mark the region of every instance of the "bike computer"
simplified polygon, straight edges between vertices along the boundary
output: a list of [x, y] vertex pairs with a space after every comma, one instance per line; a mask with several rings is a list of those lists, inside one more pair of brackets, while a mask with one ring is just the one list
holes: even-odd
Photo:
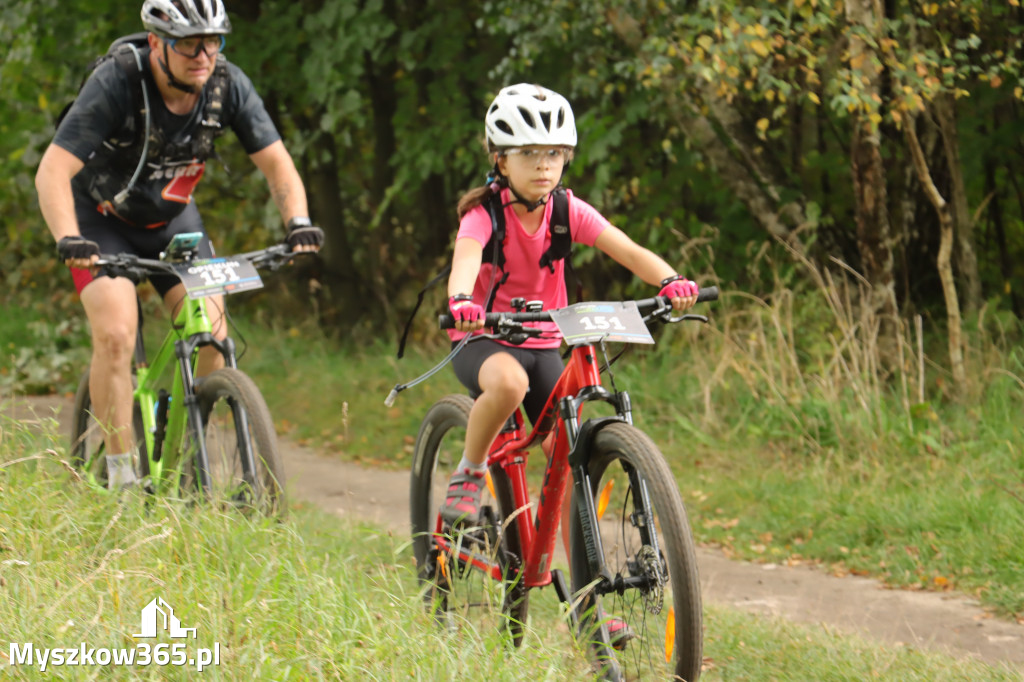
[[203, 236], [203, 232], [191, 232], [175, 234], [167, 245], [166, 250], [161, 253], [160, 259], [166, 261], [171, 261], [182, 260], [191, 255], [194, 255]]

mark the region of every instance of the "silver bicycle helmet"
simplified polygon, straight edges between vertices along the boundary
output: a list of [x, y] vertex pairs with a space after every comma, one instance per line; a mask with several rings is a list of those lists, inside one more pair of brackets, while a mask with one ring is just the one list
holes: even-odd
[[494, 99], [485, 117], [486, 136], [489, 149], [493, 151], [504, 148], [531, 145], [561, 145], [576, 147], [577, 135], [571, 106], [565, 98], [554, 91], [535, 84], [522, 83], [503, 88]]
[[142, 7], [141, 16], [144, 27], [149, 31], [163, 38], [182, 38], [195, 35], [222, 34], [230, 33], [231, 27], [222, 0], [145, 0]]

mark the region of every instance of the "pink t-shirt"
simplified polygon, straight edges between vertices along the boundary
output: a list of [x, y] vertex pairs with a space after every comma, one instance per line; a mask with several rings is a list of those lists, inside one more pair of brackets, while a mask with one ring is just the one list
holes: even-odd
[[[542, 300], [544, 310], [565, 307], [568, 302], [564, 273], [565, 259], [554, 261], [554, 273], [538, 263], [550, 244], [549, 232], [552, 204], [551, 199], [545, 204], [543, 222], [535, 234], [527, 234], [512, 206], [505, 207], [506, 237], [503, 249], [508, 280], [498, 288], [491, 312], [511, 311], [511, 298], [521, 297], [529, 301]], [[573, 242], [593, 246], [597, 238], [611, 224], [597, 210], [568, 190], [569, 225]], [[478, 206], [467, 213], [462, 219], [457, 238], [470, 237], [485, 247], [493, 232], [490, 216], [485, 206]], [[494, 265], [488, 260], [482, 264], [473, 292], [474, 302], [485, 305]], [[521, 346], [528, 348], [557, 348], [561, 343], [561, 337], [553, 323], [537, 323], [547, 331], [546, 338], [530, 338]], [[501, 196], [503, 206], [512, 200], [511, 191], [505, 188]], [[461, 339], [466, 333], [448, 330], [453, 342]], [[503, 275], [499, 271], [496, 281]]]

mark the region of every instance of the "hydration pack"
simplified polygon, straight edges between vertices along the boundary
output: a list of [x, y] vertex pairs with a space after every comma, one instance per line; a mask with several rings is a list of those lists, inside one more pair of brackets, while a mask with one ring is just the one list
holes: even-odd
[[[549, 225], [550, 241], [548, 249], [543, 253], [539, 262], [540, 267], [547, 267], [553, 274], [555, 261], [565, 259], [567, 266], [571, 270], [572, 239], [569, 221], [568, 198], [566, 189], [560, 186], [551, 192], [552, 211]], [[501, 201], [501, 192], [491, 194], [484, 205], [490, 215], [492, 224], [492, 234], [483, 250], [481, 262], [492, 262], [496, 273], [499, 269], [502, 275], [491, 290], [484, 310], [490, 313], [498, 288], [508, 280], [509, 274], [505, 269], [505, 259], [503, 248], [507, 235], [504, 211]], [[451, 268], [450, 264], [429, 281], [418, 294], [417, 301], [407, 321], [400, 341], [397, 357], [402, 359], [406, 341], [413, 320], [422, 303], [425, 293], [450, 274]], [[577, 286], [577, 298], [581, 297], [580, 287]]]
[[[87, 68], [88, 72], [79, 86], [79, 92], [88, 78], [101, 64], [113, 59], [128, 76], [132, 86], [134, 101], [134, 111], [123, 126], [124, 138], [114, 138], [103, 142], [108, 146], [128, 149], [139, 158], [136, 174], [119, 196], [126, 195], [137, 178], [147, 158], [159, 158], [169, 147], [164, 132], [152, 125], [147, 91], [144, 85], [143, 51], [148, 48], [148, 32], [139, 32], [119, 37], [113, 41], [106, 52], [90, 62]], [[225, 58], [218, 52], [213, 72], [204, 87], [206, 99], [198, 130], [191, 137], [184, 152], [201, 162], [213, 155], [214, 141], [223, 131], [220, 119], [223, 113], [223, 104], [230, 85], [230, 79]], [[63, 108], [55, 121], [58, 127], [74, 104], [74, 99]]]

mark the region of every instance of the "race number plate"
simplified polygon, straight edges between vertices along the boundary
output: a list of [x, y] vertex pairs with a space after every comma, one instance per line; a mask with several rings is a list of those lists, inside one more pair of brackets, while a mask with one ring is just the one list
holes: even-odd
[[185, 287], [189, 297], [195, 299], [221, 293], [231, 294], [263, 287], [262, 280], [252, 263], [246, 260], [237, 260], [229, 258], [214, 258], [212, 259], [201, 259], [175, 265], [175, 269]]
[[611, 342], [655, 344], [638, 310], [635, 302], [628, 302], [588, 302], [575, 304], [563, 309], [552, 311], [552, 318], [569, 346], [600, 342], [603, 339]]

